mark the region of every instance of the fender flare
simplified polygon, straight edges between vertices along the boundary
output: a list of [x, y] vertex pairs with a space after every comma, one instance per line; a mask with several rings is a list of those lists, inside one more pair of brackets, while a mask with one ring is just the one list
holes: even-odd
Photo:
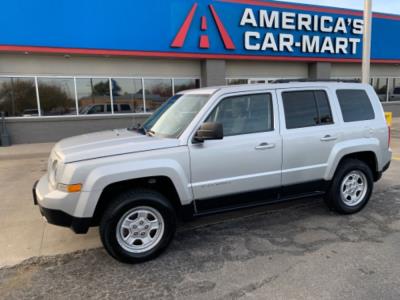
[[324, 179], [328, 181], [332, 179], [341, 160], [347, 155], [362, 152], [370, 152], [374, 153], [376, 160], [378, 166], [381, 165], [378, 154], [380, 150], [380, 145], [378, 140], [374, 138], [365, 138], [359, 139], [337, 143], [332, 150], [329, 157], [328, 162], [328, 167], [324, 175]]
[[105, 188], [111, 184], [128, 180], [137, 179], [148, 177], [163, 176], [167, 177], [172, 181], [179, 196], [182, 205], [189, 204], [193, 199], [193, 195], [189, 187], [188, 176], [180, 165], [176, 161], [167, 159], [152, 159], [151, 162], [146, 160], [127, 162], [101, 166], [92, 170], [88, 175], [83, 185], [81, 195], [75, 210], [74, 215], [84, 217], [92, 217], [102, 193]]

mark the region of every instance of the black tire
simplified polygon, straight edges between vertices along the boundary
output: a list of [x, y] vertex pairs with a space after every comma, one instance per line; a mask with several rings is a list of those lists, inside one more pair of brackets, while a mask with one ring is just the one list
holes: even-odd
[[[176, 228], [176, 218], [174, 208], [166, 198], [161, 194], [154, 191], [143, 189], [132, 189], [118, 195], [106, 209], [101, 219], [99, 228], [101, 240], [104, 247], [110, 255], [119, 261], [132, 264], [146, 261], [154, 258], [161, 254], [167, 247], [173, 238]], [[150, 250], [140, 253], [134, 253], [123, 248], [117, 238], [117, 229], [120, 219], [128, 212], [141, 207], [149, 207], [157, 212], [162, 216], [163, 226], [164, 229], [159, 241]]]
[[[373, 178], [373, 174], [370, 168], [367, 164], [362, 161], [355, 159], [349, 159], [342, 160], [337, 169], [333, 179], [330, 187], [325, 197], [325, 201], [329, 208], [339, 213], [344, 214], [352, 214], [358, 212], [363, 209], [368, 202], [370, 198], [373, 188], [374, 181]], [[341, 195], [342, 191], [341, 192], [342, 183], [345, 178], [349, 174], [354, 171], [364, 174], [367, 184], [367, 188], [365, 194], [357, 204], [350, 206], [343, 200]]]

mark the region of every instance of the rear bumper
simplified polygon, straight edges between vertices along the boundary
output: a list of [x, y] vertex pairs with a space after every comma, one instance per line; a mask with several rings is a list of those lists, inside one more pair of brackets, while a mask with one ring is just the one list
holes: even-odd
[[389, 169], [391, 162], [390, 160], [383, 168], [382, 171], [382, 173], [386, 171], [388, 169]]
[[83, 218], [75, 217], [61, 210], [47, 208], [41, 205], [41, 200], [40, 195], [37, 191], [39, 181], [36, 181], [34, 185], [32, 190], [33, 194], [33, 199], [34, 205], [38, 206], [41, 214], [46, 220], [50, 224], [59, 226], [68, 227], [73, 231], [78, 234], [83, 234], [87, 232], [91, 224], [91, 218]]
[[375, 181], [376, 181], [380, 180], [384, 172], [389, 169], [391, 161], [389, 161], [382, 169], [381, 171], [377, 172], [376, 171], [375, 179], [374, 177]]

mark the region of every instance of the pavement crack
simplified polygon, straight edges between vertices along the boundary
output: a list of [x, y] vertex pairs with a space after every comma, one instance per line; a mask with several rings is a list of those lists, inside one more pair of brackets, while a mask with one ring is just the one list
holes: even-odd
[[257, 290], [274, 281], [280, 277], [283, 274], [287, 273], [297, 265], [298, 263], [294, 265], [287, 268], [282, 272], [280, 274], [276, 274], [268, 277], [256, 282], [248, 284], [236, 290], [235, 290], [220, 298], [219, 297], [220, 300], [231, 299], [238, 299], [243, 297]]

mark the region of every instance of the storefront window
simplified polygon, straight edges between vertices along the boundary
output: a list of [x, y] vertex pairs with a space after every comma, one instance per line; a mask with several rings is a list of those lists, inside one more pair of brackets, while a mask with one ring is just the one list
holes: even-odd
[[248, 79], [227, 79], [227, 85], [235, 85], [244, 84], [248, 84]]
[[74, 80], [71, 78], [38, 78], [38, 81], [40, 104], [43, 115], [47, 116], [62, 115], [75, 115], [76, 113], [75, 93], [74, 88]]
[[169, 98], [172, 96], [172, 79], [144, 79], [145, 94], [146, 106], [146, 112], [152, 112], [154, 111]]
[[391, 101], [400, 101], [400, 78], [389, 78], [389, 95], [388, 100]]
[[265, 84], [269, 82], [269, 80], [267, 79], [250, 79], [249, 82], [249, 84]]
[[78, 97], [79, 113], [83, 115], [96, 114], [107, 114], [111, 113], [111, 109], [107, 110], [107, 104], [111, 104], [110, 93], [110, 87], [108, 79], [98, 78], [76, 78], [76, 85]]
[[[86, 78], [39, 76], [23, 77], [2, 76], [0, 80], [0, 112], [4, 110], [6, 117], [39, 116], [82, 115], [97, 114], [140, 113], [144, 112], [146, 107], [146, 112], [153, 112], [173, 94], [183, 90], [200, 88], [200, 80], [195, 78], [160, 79], [140, 78], [106, 78]], [[144, 81], [145, 88], [141, 85]], [[78, 104], [78, 112], [75, 110]], [[174, 82], [174, 90], [172, 85]]]
[[112, 86], [112, 90], [114, 105], [114, 113], [140, 113], [144, 111], [143, 94], [142, 83], [141, 79], [137, 79], [113, 78], [111, 80]]
[[39, 114], [37, 103], [36, 93], [35, 82], [34, 78], [22, 78], [15, 77], [11, 78], [0, 78], [0, 111], [4, 111], [6, 116], [10, 117], [21, 116], [38, 116]]
[[200, 80], [196, 79], [174, 79], [174, 89], [175, 93], [178, 93], [180, 91], [186, 90], [199, 88], [200, 86]]
[[387, 101], [388, 83], [388, 78], [373, 78], [373, 86], [380, 100], [380, 101], [384, 102]]

